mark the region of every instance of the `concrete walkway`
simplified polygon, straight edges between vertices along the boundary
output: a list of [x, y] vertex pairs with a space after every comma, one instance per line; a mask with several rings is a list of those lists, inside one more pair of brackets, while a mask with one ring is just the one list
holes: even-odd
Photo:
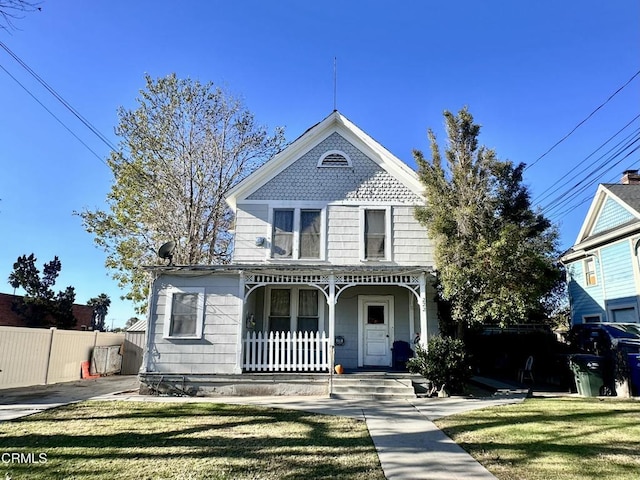
[[381, 402], [331, 399], [324, 397], [165, 397], [137, 395], [138, 382], [136, 377], [120, 377], [116, 376], [54, 385], [5, 390], [0, 390], [0, 421], [13, 419], [62, 405], [90, 399], [153, 402], [207, 402], [241, 404], [300, 410], [315, 413], [352, 417], [365, 421], [378, 453], [383, 470], [387, 479], [422, 479], [445, 480], [466, 479], [471, 480], [496, 478], [434, 425], [433, 420], [450, 415], [490, 406], [519, 402], [527, 396], [524, 392], [481, 399], [470, 399], [458, 397], [446, 398], [426, 398]]

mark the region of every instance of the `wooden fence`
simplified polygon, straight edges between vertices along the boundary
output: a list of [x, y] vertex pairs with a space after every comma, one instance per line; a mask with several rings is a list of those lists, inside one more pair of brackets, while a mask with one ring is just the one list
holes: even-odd
[[243, 367], [245, 371], [293, 372], [310, 371], [327, 371], [329, 367], [329, 339], [324, 333], [314, 332], [272, 332], [268, 334], [261, 332], [247, 332], [244, 342], [244, 352]]
[[94, 347], [123, 345], [124, 333], [92, 332], [84, 331], [32, 328], [0, 326], [0, 389], [63, 382], [81, 379], [81, 362], [90, 360]]

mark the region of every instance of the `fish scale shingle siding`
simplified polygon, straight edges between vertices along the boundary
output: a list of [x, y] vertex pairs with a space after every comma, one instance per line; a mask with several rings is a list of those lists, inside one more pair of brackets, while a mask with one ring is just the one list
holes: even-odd
[[[382, 201], [396, 203], [417, 203], [421, 200], [403, 184], [387, 172], [339, 134], [335, 132], [328, 137], [249, 196], [247, 200], [257, 200], [324, 201], [328, 202], [344, 200], [351, 201]], [[317, 166], [319, 160], [323, 154], [331, 150], [339, 150], [350, 156], [352, 167], [337, 167], [329, 168]]]

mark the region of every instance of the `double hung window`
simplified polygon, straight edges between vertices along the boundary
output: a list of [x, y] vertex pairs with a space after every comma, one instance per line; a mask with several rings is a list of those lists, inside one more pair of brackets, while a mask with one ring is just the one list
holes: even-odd
[[365, 208], [361, 210], [361, 260], [390, 260], [391, 254], [391, 213], [390, 208]]
[[204, 288], [174, 288], [168, 289], [165, 310], [165, 322], [163, 334], [167, 338], [189, 339], [202, 338], [204, 315]]
[[272, 242], [271, 257], [278, 259], [322, 259], [322, 209], [297, 209], [273, 209], [272, 226]]
[[273, 246], [272, 253], [274, 258], [291, 258], [293, 253], [294, 219], [294, 210], [290, 209], [279, 209], [273, 211], [273, 225], [272, 242]]
[[291, 288], [274, 288], [270, 289], [269, 298], [269, 323], [268, 330], [271, 332], [287, 332], [291, 331], [306, 332], [317, 332], [320, 326], [320, 310], [318, 290], [314, 289], [293, 287]]
[[595, 261], [593, 257], [585, 259], [584, 263], [585, 277], [585, 281], [587, 286], [592, 286], [597, 284], [597, 277], [596, 272]]
[[274, 332], [278, 331], [279, 332], [289, 331], [291, 322], [291, 291], [288, 289], [272, 289], [270, 293], [270, 305], [269, 326], [269, 330]]
[[301, 289], [299, 292], [298, 302], [297, 329], [298, 332], [314, 332], [318, 331], [319, 310], [318, 297], [318, 289], [311, 290]]

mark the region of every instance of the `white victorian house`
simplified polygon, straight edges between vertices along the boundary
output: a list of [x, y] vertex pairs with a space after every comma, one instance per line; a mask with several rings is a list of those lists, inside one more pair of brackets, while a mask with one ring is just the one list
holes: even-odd
[[412, 343], [418, 333], [423, 341], [439, 332], [435, 299], [432, 246], [425, 229], [414, 217], [414, 207], [423, 203], [422, 186], [415, 172], [336, 110], [235, 187], [226, 199], [235, 213], [235, 240], [232, 264], [224, 265], [161, 266], [149, 268], [153, 276], [146, 353], [140, 375], [142, 383], [153, 391], [161, 385], [196, 395], [204, 392], [246, 394], [273, 392], [275, 383], [281, 387], [276, 393], [317, 393], [326, 389], [335, 364], [340, 364], [348, 371], [371, 368], [394, 369], [394, 342]]

